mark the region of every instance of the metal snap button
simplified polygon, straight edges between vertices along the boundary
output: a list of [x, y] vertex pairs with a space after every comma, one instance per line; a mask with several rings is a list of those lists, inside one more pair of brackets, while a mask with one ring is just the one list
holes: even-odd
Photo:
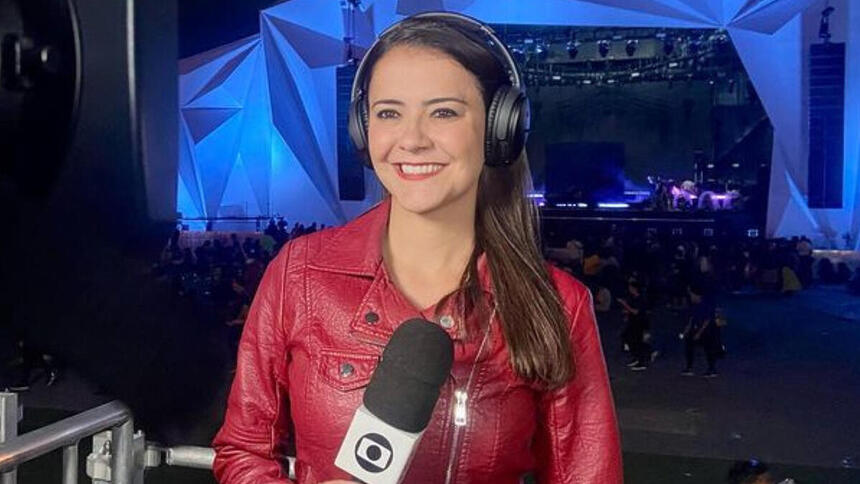
[[440, 318], [439, 322], [442, 327], [446, 329], [451, 329], [454, 325], [454, 318], [449, 315], [445, 315]]
[[341, 377], [347, 377], [351, 376], [354, 372], [354, 366], [349, 363], [342, 363], [340, 366], [340, 373]]
[[369, 312], [365, 314], [365, 322], [372, 325], [377, 323], [379, 320], [379, 316], [377, 313], [373, 312]]

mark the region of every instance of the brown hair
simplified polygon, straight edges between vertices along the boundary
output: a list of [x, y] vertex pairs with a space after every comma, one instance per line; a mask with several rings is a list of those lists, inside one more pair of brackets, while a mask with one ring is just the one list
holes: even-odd
[[[465, 291], [467, 308], [482, 308], [483, 296], [477, 274], [477, 259], [482, 252], [486, 253], [499, 318], [515, 372], [526, 380], [551, 388], [561, 386], [573, 376], [574, 368], [569, 340], [569, 326], [558, 294], [553, 285], [540, 251], [538, 214], [534, 205], [526, 196], [532, 180], [524, 151], [520, 159], [508, 166], [493, 167], [484, 165], [479, 181], [476, 215], [476, 245], [460, 286]], [[388, 51], [397, 46], [419, 46], [438, 50], [450, 56], [476, 77], [487, 107], [498, 86], [511, 82], [501, 61], [491, 52], [475, 26], [455, 18], [407, 18], [388, 32], [369, 53], [366, 68], [372, 75], [372, 67]], [[364, 80], [366, 88], [371, 75]]]

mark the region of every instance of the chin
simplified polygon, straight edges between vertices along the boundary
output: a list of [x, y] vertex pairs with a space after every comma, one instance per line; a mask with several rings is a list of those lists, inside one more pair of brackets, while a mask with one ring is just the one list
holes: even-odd
[[392, 193], [393, 202], [408, 212], [419, 215], [428, 215], [446, 206], [447, 205], [444, 200], [433, 199], [428, 197], [423, 196], [419, 197], [414, 194], [401, 197], [396, 193]]

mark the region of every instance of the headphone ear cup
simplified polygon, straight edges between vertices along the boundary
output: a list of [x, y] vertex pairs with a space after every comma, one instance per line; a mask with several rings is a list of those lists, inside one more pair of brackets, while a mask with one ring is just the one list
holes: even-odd
[[484, 142], [485, 148], [484, 152], [485, 156], [485, 165], [494, 166], [500, 164], [499, 158], [497, 153], [498, 149], [498, 144], [496, 141], [497, 120], [499, 107], [503, 94], [500, 89], [495, 92], [490, 102], [487, 112], [487, 116], [485, 128], [485, 138]]
[[487, 118], [485, 140], [485, 163], [490, 166], [499, 166], [510, 165], [518, 159], [524, 147], [526, 135], [529, 126], [529, 108], [527, 98], [520, 90], [511, 86], [503, 86], [495, 92], [487, 112]]
[[367, 151], [368, 147], [367, 136], [367, 114], [364, 105], [363, 97], [359, 97], [350, 104], [348, 123], [348, 132], [355, 148], [364, 161], [367, 166], [371, 167], [371, 163]]

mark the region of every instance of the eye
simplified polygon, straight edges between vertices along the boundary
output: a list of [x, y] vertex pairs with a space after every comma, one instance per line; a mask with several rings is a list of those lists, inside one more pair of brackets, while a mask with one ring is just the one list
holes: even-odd
[[432, 112], [432, 117], [443, 118], [452, 118], [458, 116], [457, 112], [449, 108], [440, 108]]
[[398, 117], [399, 115], [400, 114], [395, 111], [390, 109], [385, 109], [381, 110], [376, 113], [376, 117], [380, 119], [392, 119]]

